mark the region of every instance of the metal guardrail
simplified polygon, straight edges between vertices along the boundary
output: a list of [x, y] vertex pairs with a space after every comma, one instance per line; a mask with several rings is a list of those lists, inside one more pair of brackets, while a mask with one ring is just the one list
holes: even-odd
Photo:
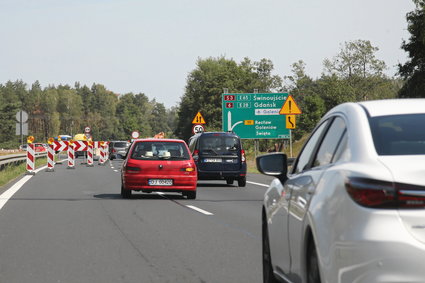
[[[21, 163], [26, 162], [26, 153], [21, 153], [23, 154], [12, 154], [8, 155], [0, 156], [0, 171], [4, 169], [6, 167], [10, 165], [16, 165]], [[39, 153], [35, 153], [35, 157], [37, 158], [47, 156], [47, 152], [43, 152]]]

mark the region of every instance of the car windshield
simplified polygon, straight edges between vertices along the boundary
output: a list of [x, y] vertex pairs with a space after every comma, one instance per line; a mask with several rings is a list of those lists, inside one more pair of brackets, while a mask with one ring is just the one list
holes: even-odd
[[139, 142], [135, 145], [131, 154], [131, 159], [148, 160], [158, 160], [162, 159], [175, 160], [189, 160], [190, 158], [189, 154], [184, 144], [180, 142], [151, 141], [145, 141], [143, 142]]
[[235, 137], [223, 136], [203, 136], [200, 142], [200, 151], [205, 155], [237, 155], [239, 147], [239, 139]]
[[370, 122], [374, 143], [376, 150], [379, 155], [421, 155], [425, 154], [425, 114], [410, 114], [408, 115], [403, 115], [381, 116], [370, 118]]
[[113, 146], [117, 148], [125, 148], [127, 146], [127, 142], [114, 142]]

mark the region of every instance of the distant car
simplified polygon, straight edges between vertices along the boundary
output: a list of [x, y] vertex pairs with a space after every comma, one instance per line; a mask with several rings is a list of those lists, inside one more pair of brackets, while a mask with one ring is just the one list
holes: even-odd
[[34, 143], [34, 146], [35, 152], [46, 152], [47, 150], [45, 145], [41, 143]]
[[245, 152], [242, 148], [241, 140], [234, 132], [205, 132], [192, 136], [189, 140], [189, 147], [197, 166], [199, 180], [226, 180], [227, 184], [232, 184], [236, 179], [239, 187], [246, 187], [246, 176], [247, 168]]
[[109, 144], [109, 151], [110, 159], [112, 160], [116, 158], [124, 158], [130, 145], [130, 143], [126, 141], [111, 141]]
[[292, 282], [425, 282], [425, 270], [422, 264], [425, 259], [425, 99], [399, 99], [342, 104], [332, 109], [322, 118], [299, 154], [289, 174], [287, 176], [287, 159], [285, 154], [273, 154], [257, 157], [257, 168], [264, 174], [277, 177], [265, 193], [262, 212], [263, 282], [276, 282], [276, 278]]
[[19, 150], [26, 151], [27, 150], [27, 146], [29, 145], [26, 144], [22, 144], [21, 146], [20, 144]]
[[183, 140], [173, 139], [142, 139], [133, 141], [133, 142], [123, 163], [122, 167], [121, 178], [122, 182], [121, 187], [121, 194], [123, 198], [127, 198], [131, 197], [133, 191], [140, 191], [146, 193], [150, 193], [155, 191], [168, 192], [176, 192], [181, 193], [189, 199], [196, 199], [197, 185], [197, 173], [195, 163], [190, 153], [187, 145]]

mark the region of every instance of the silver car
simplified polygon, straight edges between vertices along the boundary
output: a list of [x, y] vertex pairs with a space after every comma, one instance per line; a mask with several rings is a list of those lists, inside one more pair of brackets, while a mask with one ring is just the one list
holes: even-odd
[[130, 145], [130, 143], [126, 141], [111, 141], [109, 145], [109, 149], [110, 159], [112, 160], [116, 158], [122, 158], [125, 156]]
[[287, 156], [280, 153], [257, 157], [257, 166], [260, 172], [276, 177], [265, 194], [262, 213], [263, 233], [263, 272], [264, 282], [286, 281], [291, 282], [425, 282], [425, 99], [400, 99], [341, 104], [329, 111], [320, 121], [301, 151], [289, 173], [287, 171]]

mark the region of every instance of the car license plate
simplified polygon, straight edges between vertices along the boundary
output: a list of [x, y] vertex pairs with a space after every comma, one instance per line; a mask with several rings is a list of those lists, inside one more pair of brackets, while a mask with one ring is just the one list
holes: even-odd
[[204, 162], [211, 162], [215, 163], [222, 162], [222, 159], [220, 158], [206, 158], [205, 157]]
[[169, 186], [173, 185], [173, 180], [171, 179], [149, 179], [148, 182], [149, 185], [154, 186]]

